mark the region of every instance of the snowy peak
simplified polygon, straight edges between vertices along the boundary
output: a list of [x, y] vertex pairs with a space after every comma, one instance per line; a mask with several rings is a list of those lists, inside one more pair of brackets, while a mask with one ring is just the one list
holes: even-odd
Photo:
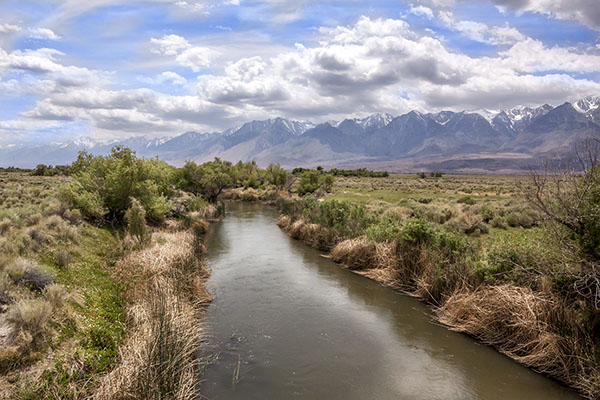
[[381, 128], [385, 126], [391, 122], [394, 117], [387, 113], [377, 113], [361, 119], [355, 119], [355, 122], [364, 129], [367, 130], [377, 129]]
[[257, 120], [243, 124], [239, 129], [232, 130], [228, 130], [223, 133], [226, 135], [238, 135], [250, 132], [259, 132], [269, 128], [277, 128], [285, 130], [296, 136], [302, 134], [307, 130], [312, 128], [316, 125], [310, 122], [296, 121], [278, 117], [279, 118], [256, 121]]
[[430, 114], [430, 116], [433, 120], [441, 125], [445, 125], [447, 123], [453, 118], [456, 113], [455, 113], [451, 111], [441, 111], [441, 112], [434, 114]]
[[600, 107], [600, 96], [588, 96], [574, 103], [573, 104], [573, 108], [580, 113], [587, 114], [594, 111], [598, 110]]
[[546, 103], [545, 105], [535, 108], [522, 106], [518, 106], [504, 111], [507, 115], [510, 120], [514, 122], [523, 120], [526, 121], [530, 121], [540, 116], [545, 114], [554, 108]]
[[501, 112], [499, 110], [483, 109], [478, 109], [476, 110], [466, 111], [466, 113], [473, 114], [477, 114], [484, 118], [485, 119], [490, 123], [492, 123], [493, 119]]

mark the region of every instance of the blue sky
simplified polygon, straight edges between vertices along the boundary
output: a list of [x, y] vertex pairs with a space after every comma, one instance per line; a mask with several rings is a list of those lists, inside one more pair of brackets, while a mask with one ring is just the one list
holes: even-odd
[[424, 111], [509, 108], [518, 105], [557, 104], [600, 93], [600, 8], [591, 0], [433, 0], [395, 1], [171, 0], [78, 0], [8, 1], [0, 2], [0, 145], [32, 140], [59, 141], [88, 136], [101, 140], [142, 135], [150, 137], [171, 136], [190, 130], [215, 132], [250, 120], [281, 116], [319, 121], [384, 112], [398, 115], [413, 109]]

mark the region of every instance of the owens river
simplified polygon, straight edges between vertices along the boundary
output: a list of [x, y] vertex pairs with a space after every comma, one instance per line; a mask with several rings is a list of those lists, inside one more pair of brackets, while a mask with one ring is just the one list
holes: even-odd
[[489, 347], [476, 343], [473, 339], [435, 324], [427, 307], [415, 299], [403, 295], [344, 269], [320, 255], [318, 251], [290, 238], [276, 226], [277, 210], [258, 204], [228, 203], [226, 218], [210, 227], [205, 239], [212, 274], [207, 284], [214, 299], [207, 312], [207, 354], [216, 357], [205, 373], [199, 387], [205, 399], [258, 399], [265, 400], [288, 399], [454, 399], [525, 400], [580, 399], [576, 394], [555, 382], [516, 363]]

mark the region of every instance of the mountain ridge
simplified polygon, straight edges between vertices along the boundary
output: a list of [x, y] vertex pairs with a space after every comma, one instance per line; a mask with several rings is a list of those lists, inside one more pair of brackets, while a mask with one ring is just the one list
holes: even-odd
[[[275, 161], [287, 168], [299, 166], [309, 167], [317, 165], [330, 166], [352, 165], [376, 167], [385, 164], [391, 170], [431, 169], [445, 165], [448, 171], [473, 172], [522, 171], [541, 157], [567, 155], [576, 143], [588, 137], [600, 137], [600, 96], [589, 96], [572, 103], [567, 102], [554, 107], [547, 104], [537, 107], [518, 106], [505, 110], [442, 111], [435, 113], [424, 113], [414, 110], [395, 117], [389, 114], [376, 113], [362, 118], [349, 118], [317, 124], [309, 121], [296, 121], [280, 117], [271, 119], [250, 121], [238, 127], [219, 132], [204, 133], [189, 131], [177, 136], [150, 139], [140, 136], [104, 142], [85, 137], [64, 143], [20, 144], [0, 147], [0, 166], [32, 167], [38, 164], [64, 164], [72, 162], [82, 149], [95, 154], [107, 154], [114, 145], [125, 145], [144, 157], [157, 157], [178, 166], [188, 160], [202, 162], [218, 157], [230, 160], [257, 161], [261, 166]], [[491, 160], [487, 169], [482, 159]], [[477, 165], [473, 170], [468, 164]]]

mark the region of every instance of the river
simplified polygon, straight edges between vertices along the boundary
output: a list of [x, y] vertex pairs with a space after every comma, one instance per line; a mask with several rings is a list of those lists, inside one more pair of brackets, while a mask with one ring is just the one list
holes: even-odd
[[227, 217], [210, 227], [205, 239], [212, 274], [207, 286], [215, 299], [207, 310], [207, 355], [213, 355], [214, 360], [207, 368], [200, 384], [200, 391], [207, 399], [346, 399], [428, 399], [544, 400], [555, 399], [581, 399], [575, 393], [552, 380], [520, 365], [487, 346], [479, 344], [467, 336], [447, 330], [433, 321], [429, 309], [422, 303], [344, 269], [305, 245], [290, 238], [274, 224], [278, 215], [275, 209], [253, 203], [227, 203]]

